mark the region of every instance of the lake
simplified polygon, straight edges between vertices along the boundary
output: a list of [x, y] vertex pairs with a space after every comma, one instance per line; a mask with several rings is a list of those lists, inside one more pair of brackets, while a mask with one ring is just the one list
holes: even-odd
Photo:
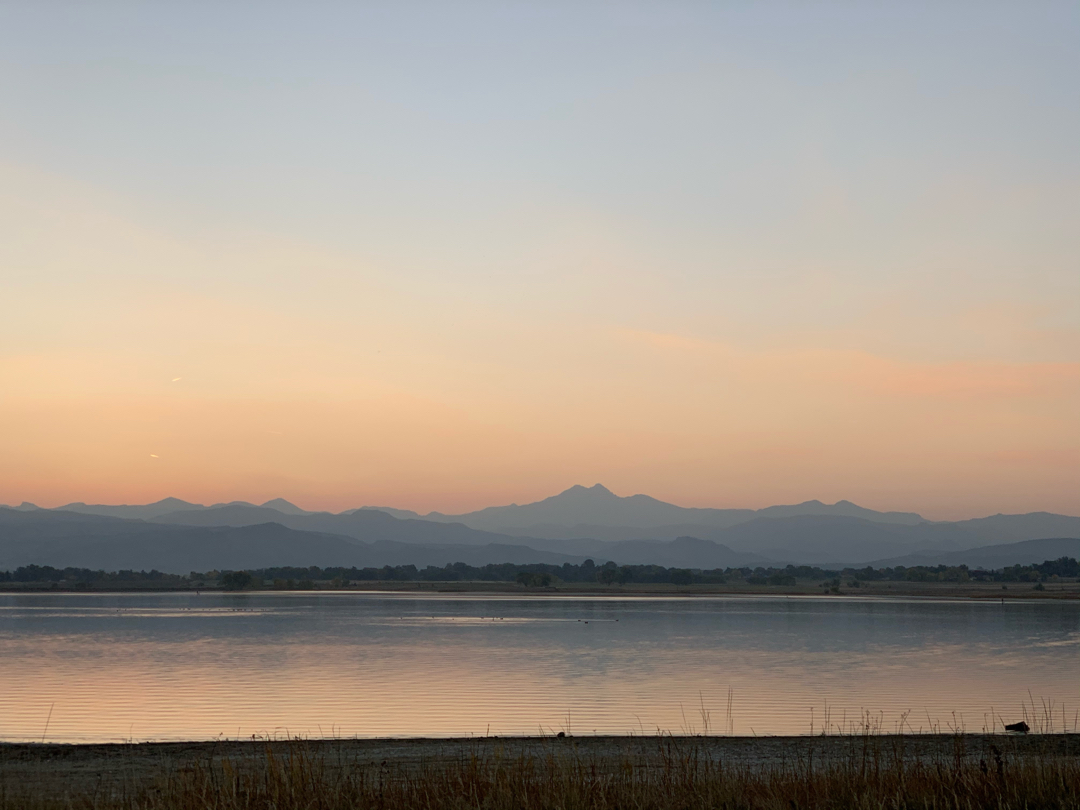
[[672, 733], [801, 734], [830, 730], [929, 731], [980, 731], [1025, 717], [1044, 723], [1050, 706], [1055, 730], [1076, 728], [1080, 698], [1080, 603], [1044, 600], [983, 601], [828, 597], [667, 597], [487, 596], [445, 594], [292, 592], [228, 594], [0, 594], [0, 740], [64, 742], [236, 738], [258, 736], [449, 736], [555, 733]]

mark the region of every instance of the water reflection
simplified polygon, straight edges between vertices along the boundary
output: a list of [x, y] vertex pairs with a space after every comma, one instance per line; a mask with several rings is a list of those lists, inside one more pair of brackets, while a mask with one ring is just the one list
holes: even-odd
[[645, 733], [713, 730], [749, 734], [806, 733], [825, 722], [848, 727], [870, 709], [873, 722], [892, 732], [906, 713], [906, 729], [992, 727], [991, 710], [1012, 720], [1030, 695], [1054, 699], [1055, 726], [1074, 726], [1080, 702], [1080, 604], [1064, 602], [986, 602], [847, 598], [516, 598], [436, 595], [290, 593], [286, 594], [52, 595], [0, 596], [0, 737], [11, 740], [43, 737], [53, 740], [186, 739], [259, 735], [426, 736], [555, 732]]

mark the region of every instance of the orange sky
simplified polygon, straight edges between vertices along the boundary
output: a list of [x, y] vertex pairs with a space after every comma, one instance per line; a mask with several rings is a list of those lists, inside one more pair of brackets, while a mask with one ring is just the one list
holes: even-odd
[[76, 9], [19, 10], [0, 39], [11, 60], [0, 85], [0, 503], [149, 502], [169, 495], [200, 502], [285, 497], [307, 508], [345, 509], [367, 503], [450, 512], [543, 498], [574, 484], [603, 483], [621, 496], [642, 492], [686, 506], [757, 507], [816, 498], [948, 518], [1040, 510], [1080, 514], [1080, 170], [1076, 97], [1078, 12], [1052, 6], [991, 24], [954, 10], [836, 10], [834, 16], [707, 9], [610, 17], [610, 10], [513, 11], [498, 20], [474, 9], [440, 18], [340, 9], [318, 22], [279, 8], [254, 20], [230, 10], [209, 23], [196, 11], [141, 10], [119, 28]]

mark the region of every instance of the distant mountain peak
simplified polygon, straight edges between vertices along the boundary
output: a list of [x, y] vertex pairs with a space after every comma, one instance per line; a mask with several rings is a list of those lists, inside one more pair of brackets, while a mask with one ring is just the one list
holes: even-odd
[[195, 504], [170, 496], [155, 502], [143, 505], [137, 504], [132, 505], [126, 504], [113, 505], [105, 504], [89, 504], [82, 501], [70, 503], [56, 508], [62, 510], [95, 514], [114, 513], [118, 510], [169, 511], [184, 509], [198, 509], [205, 508], [199, 504]]
[[184, 506], [182, 507], [199, 506], [194, 504], [175, 497], [170, 496], [148, 505], [151, 506]]
[[568, 496], [576, 496], [587, 495], [609, 497], [618, 497], [599, 482], [590, 487], [587, 487], [579, 484], [575, 485], [564, 491], [555, 497]]
[[273, 509], [284, 514], [307, 514], [307, 511], [300, 508], [283, 498], [278, 497], [267, 501], [260, 506]]

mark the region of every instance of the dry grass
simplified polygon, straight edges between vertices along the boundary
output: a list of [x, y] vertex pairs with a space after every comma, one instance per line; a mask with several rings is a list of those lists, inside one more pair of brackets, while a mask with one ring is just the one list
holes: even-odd
[[1080, 760], [1075, 756], [1015, 756], [990, 743], [981, 754], [966, 750], [964, 738], [958, 736], [951, 757], [918, 758], [897, 741], [871, 737], [852, 744], [844, 756], [821, 760], [809, 746], [790, 761], [757, 766], [727, 766], [690, 738], [660, 738], [643, 746], [644, 755], [610, 756], [580, 755], [571, 744], [542, 756], [463, 753], [453, 760], [424, 764], [358, 764], [335, 760], [332, 752], [319, 752], [302, 742], [260, 749], [257, 756], [211, 759], [164, 773], [151, 783], [136, 785], [122, 780], [87, 793], [46, 800], [18, 793], [18, 786], [5, 785], [0, 801], [2, 810], [42, 810], [60, 807], [91, 810], [298, 810], [485, 808], [493, 810], [545, 810], [549, 808], [762, 808], [1080, 808]]

